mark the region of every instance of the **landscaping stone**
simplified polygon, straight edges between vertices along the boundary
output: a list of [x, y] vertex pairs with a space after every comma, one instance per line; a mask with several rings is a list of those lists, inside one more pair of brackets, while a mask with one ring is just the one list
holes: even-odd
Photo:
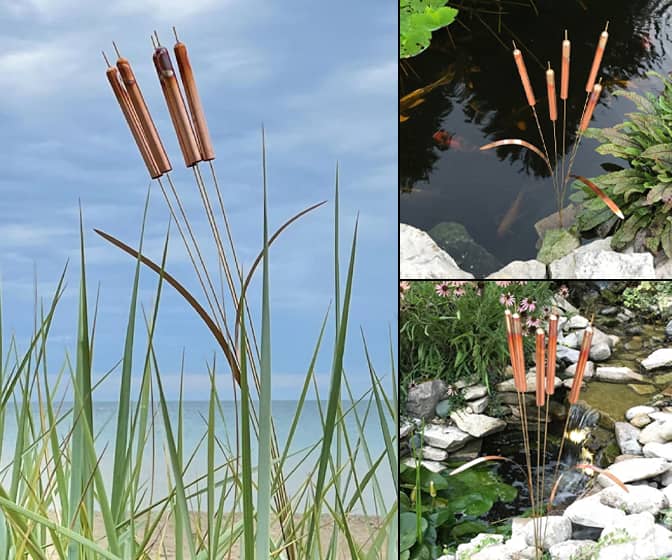
[[639, 415], [644, 414], [649, 414], [657, 411], [657, 409], [650, 406], [639, 405], [630, 408], [626, 411], [625, 415], [626, 419], [630, 420]]
[[600, 497], [600, 502], [605, 505], [622, 510], [629, 514], [634, 514], [647, 512], [655, 516], [664, 508], [669, 504], [664, 492], [646, 485], [626, 485], [628, 492], [616, 485], [604, 489], [598, 493]]
[[650, 395], [656, 392], [655, 386], [646, 384], [628, 384], [628, 387], [638, 394], [641, 395]]
[[434, 447], [443, 449], [447, 451], [453, 451], [461, 448], [472, 438], [469, 434], [454, 426], [448, 426], [430, 425], [425, 428], [423, 435], [423, 442]]
[[429, 446], [424, 446], [422, 449], [422, 454], [423, 458], [428, 460], [441, 462], [446, 460], [449, 454], [444, 450]]
[[480, 455], [483, 441], [484, 440], [480, 439], [472, 439], [459, 450], [451, 452], [449, 460], [455, 462], [466, 462], [475, 459]]
[[589, 326], [590, 322], [587, 318], [580, 315], [574, 315], [570, 317], [565, 325], [565, 329], [568, 330], [584, 329]]
[[590, 349], [589, 356], [591, 360], [598, 361], [604, 361], [608, 360], [611, 356], [611, 349], [607, 343], [600, 343], [598, 344], [592, 344]]
[[439, 247], [426, 232], [414, 227], [404, 224], [400, 224], [400, 278], [429, 279], [461, 279], [465, 278], [470, 279], [475, 276], [460, 269], [453, 258]]
[[[442, 463], [437, 462], [428, 460], [421, 460], [420, 464], [432, 472], [439, 473], [443, 471], [447, 470], [447, 466]], [[412, 468], [416, 468], [416, 458], [408, 457], [401, 463]]]
[[[595, 364], [591, 361], [587, 361], [584, 371], [584, 379], [589, 379], [593, 377], [595, 373]], [[576, 368], [577, 364], [575, 363], [569, 366], [564, 370], [563, 375], [567, 377], [573, 377], [576, 372]]]
[[652, 442], [665, 443], [668, 441], [672, 440], [672, 422], [667, 422], [655, 421], [642, 429], [639, 436], [639, 441], [642, 445]]
[[656, 457], [664, 459], [668, 461], [672, 461], [672, 443], [667, 443], [649, 442], [643, 446], [642, 452], [645, 457]]
[[513, 261], [499, 270], [487, 276], [486, 279], [546, 279], [546, 265], [538, 260], [529, 260], [527, 261]]
[[[624, 483], [652, 478], [666, 472], [672, 465], [663, 459], [657, 458], [632, 458], [613, 464], [606, 469], [617, 477], [620, 481]], [[615, 484], [612, 480], [603, 475], [598, 475], [598, 481], [604, 488]]]
[[413, 430], [415, 426], [413, 423], [406, 421], [402, 421], [401, 425], [400, 426], [400, 431], [399, 435], [400, 439], [403, 439], [410, 435]]
[[474, 437], [482, 437], [502, 430], [507, 426], [505, 421], [497, 418], [493, 418], [482, 414], [470, 414], [462, 411], [451, 413], [451, 418], [458, 428]]
[[473, 413], [478, 414], [485, 412], [489, 403], [489, 398], [487, 395], [479, 399], [468, 402], [466, 408]]
[[[526, 378], [527, 385], [526, 389], [526, 393], [532, 393], [536, 391], [536, 371], [534, 367], [528, 371]], [[513, 379], [508, 379], [496, 385], [495, 387], [498, 392], [516, 392], [515, 383]], [[555, 382], [555, 388], [559, 387], [561, 384], [561, 380], [556, 377]]]
[[637, 428], [642, 428], [651, 423], [652, 419], [646, 414], [641, 414], [634, 417], [630, 420], [631, 425]]
[[598, 380], [617, 383], [625, 383], [635, 381], [646, 381], [645, 377], [635, 372], [630, 368], [626, 367], [601, 366], [596, 368], [595, 376]]
[[579, 354], [580, 354], [579, 350], [574, 349], [561, 345], [557, 345], [556, 360], [559, 361], [563, 361], [569, 363], [574, 363], [578, 362]]
[[475, 385], [470, 387], [465, 388], [461, 393], [463, 398], [467, 401], [478, 399], [487, 395], [487, 388], [483, 385]]
[[625, 513], [620, 510], [612, 508], [601, 503], [599, 495], [595, 494], [584, 498], [578, 499], [567, 507], [563, 515], [573, 523], [590, 527], [595, 527], [602, 528], [610, 524], [615, 522], [619, 519], [625, 517]]
[[565, 541], [571, 538], [572, 532], [571, 522], [567, 517], [561, 516], [546, 516], [539, 518], [535, 521], [529, 518], [524, 518], [518, 517], [513, 519], [512, 526], [512, 538], [520, 537], [525, 539], [527, 545], [534, 546], [535, 542], [534, 534], [535, 530], [534, 524], [536, 523], [544, 536], [542, 547], [545, 551], [557, 543]]
[[441, 380], [432, 380], [423, 382], [409, 388], [407, 396], [406, 410], [409, 415], [423, 419], [428, 420], [434, 417], [436, 406], [446, 392], [446, 384]]
[[490, 547], [503, 544], [504, 536], [502, 535], [487, 533], [480, 533], [468, 543], [464, 543], [459, 545], [456, 552], [456, 558], [472, 558], [472, 555], [476, 552], [485, 550]]
[[447, 418], [450, 413], [454, 407], [453, 402], [447, 399], [441, 401], [436, 405], [435, 412], [436, 416], [443, 418]]
[[642, 361], [641, 364], [647, 371], [665, 367], [672, 367], [672, 348], [663, 348], [655, 351]]
[[552, 560], [574, 560], [578, 557], [590, 557], [589, 551], [595, 548], [596, 544], [594, 541], [588, 540], [567, 540], [567, 541], [553, 545], [549, 551]]
[[627, 454], [642, 455], [642, 447], [638, 441], [640, 430], [626, 422], [615, 422], [614, 428], [617, 442], [622, 453]]

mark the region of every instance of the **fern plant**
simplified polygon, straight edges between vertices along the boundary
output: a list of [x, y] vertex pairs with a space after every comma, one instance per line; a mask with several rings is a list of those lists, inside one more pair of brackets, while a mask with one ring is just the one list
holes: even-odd
[[601, 144], [596, 150], [603, 155], [611, 155], [624, 160], [629, 164], [628, 168], [604, 174], [592, 179], [621, 209], [626, 217], [624, 221], [618, 220], [600, 200], [593, 197], [587, 187], [578, 181], [573, 184], [576, 191], [571, 197], [574, 202], [580, 203], [580, 211], [577, 217], [578, 230], [585, 232], [597, 229], [603, 235], [614, 233], [611, 245], [616, 250], [622, 250], [631, 243], [638, 252], [645, 249], [656, 255], [662, 251], [668, 258], [672, 258], [672, 81], [658, 73], [649, 72], [662, 80], [665, 89], [659, 94], [648, 93], [643, 96], [624, 90], [615, 91], [615, 95], [627, 97], [635, 103], [637, 111], [625, 115], [628, 120], [611, 128], [586, 130], [586, 136], [597, 139]]

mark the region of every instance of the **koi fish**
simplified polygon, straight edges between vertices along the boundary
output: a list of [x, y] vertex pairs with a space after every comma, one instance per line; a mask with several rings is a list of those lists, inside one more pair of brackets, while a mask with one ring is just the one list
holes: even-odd
[[522, 190], [517, 196], [513, 203], [502, 219], [497, 229], [498, 238], [504, 236], [513, 224], [518, 219], [520, 212], [523, 196]]
[[440, 149], [445, 150], [449, 148], [455, 149], [459, 151], [471, 151], [472, 148], [468, 147], [461, 138], [449, 133], [443, 129], [440, 129], [432, 135], [434, 141]]

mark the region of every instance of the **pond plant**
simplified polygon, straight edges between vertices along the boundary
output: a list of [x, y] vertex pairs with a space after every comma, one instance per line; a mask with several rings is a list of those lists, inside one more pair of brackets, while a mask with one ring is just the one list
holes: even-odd
[[663, 253], [668, 259], [672, 257], [672, 80], [655, 72], [647, 73], [660, 78], [664, 86], [663, 91], [658, 95], [651, 93], [643, 95], [623, 90], [614, 93], [634, 101], [637, 110], [626, 115], [627, 120], [611, 128], [586, 130], [585, 135], [596, 139], [601, 143], [596, 150], [601, 155], [611, 155], [626, 161], [629, 167], [601, 175], [593, 179], [623, 210], [625, 221], [614, 220], [610, 214], [586, 198], [582, 185], [577, 185], [580, 190], [572, 196], [573, 200], [581, 205], [577, 220], [578, 229], [586, 232], [597, 230], [602, 235], [613, 233], [611, 244], [614, 249], [621, 250], [633, 243], [636, 251], [647, 250], [655, 255]]
[[[536, 107], [537, 101], [526, 67], [521, 50], [513, 43], [513, 56], [524, 91], [526, 100], [532, 111], [541, 143], [542, 149], [523, 139], [502, 139], [481, 146], [480, 150], [487, 150], [504, 146], [519, 146], [529, 149], [543, 160], [549, 170], [555, 195], [559, 215], [560, 227], [562, 227], [562, 208], [569, 179], [572, 175], [573, 164], [583, 135], [587, 128], [602, 91], [602, 86], [597, 77], [608, 38], [608, 21], [599, 38], [589, 76], [585, 85], [586, 96], [576, 135], [576, 141], [567, 159], [566, 140], [567, 101], [569, 93], [571, 43], [565, 30], [565, 37], [562, 42], [560, 98], [563, 106], [562, 114], [561, 151], [558, 155], [558, 145], [557, 130], [559, 117], [558, 113], [555, 74], [549, 61], [546, 73], [546, 84], [548, 104], [548, 116], [552, 126], [553, 134], [552, 152], [543, 133]], [[580, 181], [596, 196], [598, 201], [617, 217], [623, 220], [623, 215], [618, 205], [605, 194], [597, 185], [581, 176], [574, 176]]]
[[399, 22], [400, 34], [400, 49], [399, 58], [404, 59], [415, 56], [429, 47], [433, 31], [446, 27], [454, 21], [458, 13], [457, 9], [446, 5], [447, 0], [400, 0], [399, 9], [400, 18]]

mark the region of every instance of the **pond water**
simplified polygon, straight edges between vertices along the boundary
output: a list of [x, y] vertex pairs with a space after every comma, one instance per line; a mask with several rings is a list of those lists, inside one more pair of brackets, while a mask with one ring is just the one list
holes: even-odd
[[[400, 97], [443, 78], [443, 82], [421, 96], [414, 107], [402, 107], [399, 131], [400, 221], [427, 231], [444, 222], [459, 222], [485, 251], [471, 253], [470, 262], [457, 263], [478, 275], [486, 274], [513, 260], [535, 258], [538, 237], [533, 224], [556, 211], [556, 201], [548, 169], [538, 157], [523, 149], [507, 147], [481, 152], [478, 147], [499, 139], [518, 137], [539, 146], [540, 142], [535, 122], [525, 98], [511, 53], [511, 39], [522, 49], [538, 101], [537, 108], [547, 141], [553, 144], [545, 95], [544, 69], [550, 59], [559, 83], [561, 42], [566, 28], [573, 45], [567, 123], [570, 134], [569, 152], [585, 98], [585, 84], [599, 34], [609, 19], [609, 38], [601, 72], [605, 89], [590, 126], [603, 128], [620, 122], [635, 107], [628, 99], [613, 96], [614, 90], [624, 88], [639, 92], [660, 90], [659, 80], [645, 76], [648, 69], [666, 73], [672, 70], [672, 0], [595, 1], [567, 0], [561, 1], [537, 1], [539, 16], [529, 6], [505, 3], [507, 13], [501, 17], [493, 13], [469, 13], [464, 10], [448, 30], [435, 32], [431, 48], [401, 66]], [[573, 171], [589, 178], [600, 174], [611, 164], [624, 162], [595, 153], [596, 140], [582, 140]], [[444, 147], [437, 146], [436, 131], [445, 131]]]

